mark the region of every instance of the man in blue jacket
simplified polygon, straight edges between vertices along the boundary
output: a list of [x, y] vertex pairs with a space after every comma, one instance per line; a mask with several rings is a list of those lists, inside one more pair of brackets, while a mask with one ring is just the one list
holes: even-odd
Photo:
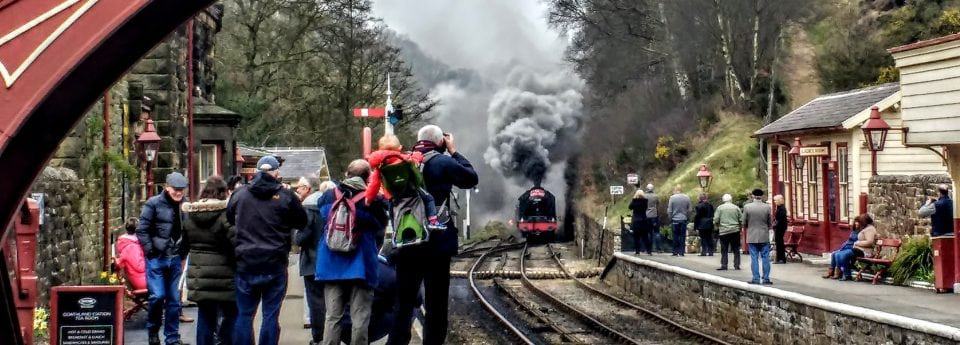
[[146, 258], [146, 277], [149, 294], [147, 327], [148, 331], [148, 344], [153, 345], [160, 345], [159, 331], [162, 323], [164, 327], [165, 344], [181, 344], [179, 329], [180, 302], [179, 283], [182, 273], [181, 261], [187, 253], [181, 245], [182, 235], [182, 219], [180, 205], [184, 197], [184, 190], [187, 186], [187, 180], [181, 173], [173, 172], [167, 176], [163, 192], [147, 200], [142, 209], [136, 233]]
[[[371, 319], [374, 290], [378, 282], [378, 260], [377, 235], [382, 233], [387, 223], [387, 207], [383, 200], [379, 199], [367, 206], [362, 199], [355, 203], [353, 232], [359, 235], [355, 249], [349, 252], [334, 252], [326, 245], [326, 236], [321, 236], [320, 244], [317, 248], [315, 279], [324, 283], [325, 319], [322, 345], [340, 345], [346, 305], [350, 306], [351, 344], [368, 344], [368, 328]], [[348, 165], [346, 178], [335, 190], [328, 191], [320, 198], [335, 203], [337, 193], [341, 194], [342, 200], [349, 200], [356, 196], [362, 196], [367, 187], [366, 183], [371, 171], [369, 163], [365, 160], [359, 158]], [[330, 203], [324, 203], [319, 209], [330, 211]]]
[[279, 180], [279, 161], [274, 156], [265, 156], [257, 162], [259, 171], [250, 185], [238, 189], [232, 195], [227, 208], [227, 221], [236, 227], [236, 245], [235, 249], [237, 261], [236, 284], [238, 315], [234, 332], [234, 345], [253, 345], [253, 319], [259, 304], [263, 312], [258, 345], [276, 345], [280, 337], [279, 314], [286, 291], [288, 255], [291, 249], [291, 230], [304, 228], [307, 222], [306, 213], [294, 191], [283, 188]]
[[954, 233], [953, 224], [953, 209], [949, 186], [941, 183], [938, 187], [938, 191], [940, 195], [939, 200], [931, 197], [923, 207], [922, 206], [918, 213], [920, 217], [931, 217], [931, 236], [942, 236]]
[[427, 191], [434, 197], [440, 220], [448, 227], [444, 231], [431, 233], [428, 243], [420, 247], [406, 247], [396, 254], [398, 297], [397, 317], [387, 343], [391, 345], [410, 343], [413, 311], [417, 303], [417, 296], [422, 283], [424, 290], [425, 322], [423, 326], [423, 345], [442, 344], [446, 337], [448, 325], [448, 311], [450, 268], [451, 257], [458, 252], [458, 231], [456, 223], [450, 215], [450, 194], [454, 186], [464, 189], [474, 188], [478, 182], [478, 175], [468, 160], [458, 152], [452, 135], [444, 133], [437, 125], [427, 125], [418, 131], [418, 144], [413, 148], [425, 155], [422, 169]]

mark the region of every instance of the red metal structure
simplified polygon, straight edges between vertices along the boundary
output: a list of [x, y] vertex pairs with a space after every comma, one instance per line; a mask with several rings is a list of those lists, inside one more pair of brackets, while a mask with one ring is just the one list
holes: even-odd
[[[124, 72], [166, 36], [198, 11], [210, 5], [211, 0], [0, 0], [0, 167], [4, 167], [0, 187], [0, 230], [7, 231], [30, 186], [65, 136], [110, 85], [120, 78]], [[9, 320], [11, 305], [2, 303], [0, 313], [0, 344], [23, 343], [18, 331], [7, 328], [18, 325], [17, 320]], [[10, 296], [0, 296], [9, 301]]]

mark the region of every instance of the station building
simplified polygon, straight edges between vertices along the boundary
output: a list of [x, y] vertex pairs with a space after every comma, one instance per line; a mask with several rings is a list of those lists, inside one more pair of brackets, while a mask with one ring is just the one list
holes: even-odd
[[[918, 147], [905, 142], [911, 133], [903, 125], [901, 108], [903, 96], [899, 83], [890, 83], [865, 88], [823, 95], [812, 100], [757, 131], [755, 135], [765, 142], [770, 195], [783, 194], [792, 227], [804, 232], [799, 250], [806, 253], [821, 254], [834, 250], [848, 238], [852, 221], [857, 215], [869, 211], [871, 187], [875, 194], [885, 194], [887, 189], [902, 194], [908, 189], [913, 195], [899, 195], [893, 198], [917, 205], [900, 205], [896, 211], [905, 211], [905, 217], [878, 217], [877, 224], [882, 236], [898, 237], [928, 230], [924, 222], [915, 215], [924, 195], [934, 191], [937, 182], [949, 182], [942, 148]], [[875, 152], [870, 149], [862, 128], [872, 114], [878, 114], [891, 128], [887, 133], [883, 149]], [[917, 185], [921, 188], [900, 188], [892, 185]], [[905, 229], [902, 223], [909, 223], [910, 229]], [[888, 176], [896, 178], [881, 179], [877, 176]], [[912, 210], [912, 216], [904, 208]]]

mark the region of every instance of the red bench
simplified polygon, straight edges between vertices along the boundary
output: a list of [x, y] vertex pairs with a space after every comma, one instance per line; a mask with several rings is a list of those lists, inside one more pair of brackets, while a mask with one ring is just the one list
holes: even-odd
[[784, 236], [784, 248], [787, 260], [797, 262], [803, 262], [803, 258], [798, 249], [804, 233], [803, 227], [792, 227], [787, 230]]
[[[874, 271], [874, 277], [871, 283], [875, 285], [881, 280], [883, 276], [889, 269], [897, 255], [902, 244], [900, 239], [889, 239], [878, 239], [874, 252], [872, 256], [859, 258], [856, 261], [863, 264], [863, 268], [859, 270], [855, 280], [859, 281], [862, 280], [862, 273], [868, 269]], [[886, 255], [884, 249], [888, 249]]]

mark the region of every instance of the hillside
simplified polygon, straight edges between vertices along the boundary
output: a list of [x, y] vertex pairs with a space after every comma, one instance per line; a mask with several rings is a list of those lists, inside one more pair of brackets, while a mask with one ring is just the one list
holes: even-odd
[[[674, 186], [679, 184], [691, 198], [696, 199], [700, 191], [696, 176], [700, 164], [706, 163], [712, 172], [714, 177], [710, 186], [710, 199], [716, 203], [724, 192], [734, 195], [735, 199], [745, 199], [747, 193], [754, 188], [762, 187], [765, 183], [757, 177], [756, 169], [758, 156], [756, 140], [749, 137], [761, 126], [760, 120], [752, 116], [724, 112], [719, 114], [719, 119], [710, 129], [689, 139], [684, 146], [691, 148], [690, 154], [662, 179], [655, 178], [653, 182], [663, 206]], [[579, 206], [582, 211], [602, 217], [604, 205], [609, 203], [609, 199], [598, 200], [598, 196], [587, 195]], [[627, 207], [635, 189], [630, 187], [625, 195], [618, 199], [608, 213], [612, 216], [629, 214]], [[641, 177], [644, 185], [649, 182], [646, 178]]]

